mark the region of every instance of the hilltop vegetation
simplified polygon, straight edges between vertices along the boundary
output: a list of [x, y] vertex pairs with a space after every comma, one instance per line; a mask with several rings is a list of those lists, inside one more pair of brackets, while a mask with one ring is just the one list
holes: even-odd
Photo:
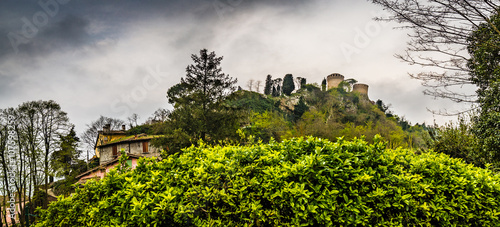
[[418, 148], [425, 148], [428, 135], [425, 125], [411, 126], [408, 122], [389, 112], [382, 102], [374, 103], [365, 96], [355, 92], [349, 92], [342, 88], [325, 91], [312, 84], [308, 84], [289, 96], [284, 95], [276, 97], [268, 96], [254, 92], [241, 90], [228, 97], [228, 105], [243, 111], [246, 115], [246, 119], [241, 123], [245, 126], [243, 131], [246, 136], [253, 136], [266, 142], [272, 137], [278, 140], [300, 136], [313, 136], [328, 139], [334, 142], [339, 136], [348, 139], [364, 136], [371, 139], [377, 134], [382, 135], [387, 141], [390, 147], [400, 146]]

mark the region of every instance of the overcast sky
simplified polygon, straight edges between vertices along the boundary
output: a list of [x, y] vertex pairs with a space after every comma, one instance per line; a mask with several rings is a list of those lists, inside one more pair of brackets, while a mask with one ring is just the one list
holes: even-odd
[[222, 71], [238, 79], [238, 85], [244, 88], [249, 79], [262, 80], [270, 73], [275, 79], [289, 73], [306, 78], [308, 83], [318, 83], [329, 74], [337, 73], [369, 85], [369, 97], [373, 100], [380, 99], [392, 105], [390, 110], [414, 123], [443, 123], [453, 119], [432, 115], [427, 109], [459, 109], [463, 107], [447, 101], [433, 99], [422, 94], [423, 88], [418, 81], [410, 79], [407, 72], [420, 72], [422, 68], [408, 65], [395, 58], [394, 54], [403, 52], [407, 41], [406, 31], [392, 29], [394, 24], [372, 21], [373, 17], [384, 13], [380, 8], [365, 0], [336, 1], [332, 0], [182, 0], [157, 1], [95, 0], [79, 1], [62, 0], [16, 1], [0, 1], [0, 109], [17, 106], [25, 101], [38, 100], [55, 100], [69, 116], [79, 135], [85, 129], [85, 125], [102, 115], [126, 120], [132, 113], [137, 113], [142, 123], [158, 108], [172, 109], [166, 98], [166, 91], [184, 76], [186, 66], [192, 63], [190, 56], [205, 48], [223, 57]]

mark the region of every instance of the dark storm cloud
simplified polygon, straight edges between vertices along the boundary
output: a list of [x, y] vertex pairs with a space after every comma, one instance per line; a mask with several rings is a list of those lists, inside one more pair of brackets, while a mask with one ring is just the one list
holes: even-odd
[[85, 19], [77, 17], [78, 16], [69, 15], [56, 23], [48, 26], [45, 28], [41, 29], [37, 35], [26, 43], [20, 44], [18, 47], [19, 54], [26, 55], [34, 57], [40, 55], [48, 54], [48, 53], [66, 48], [71, 48], [76, 49], [91, 42], [91, 38], [86, 29], [89, 23]]
[[80, 18], [76, 16], [71, 15], [64, 18], [64, 19], [48, 29], [42, 35], [50, 39], [54, 39], [62, 42], [74, 44], [78, 44], [83, 42], [89, 37], [85, 29], [89, 24], [87, 20]]
[[[35, 4], [28, 5], [24, 4], [16, 5], [12, 4], [5, 6], [6, 2], [0, 3], [0, 8], [11, 7], [13, 8], [7, 12], [3, 11], [0, 18], [4, 23], [0, 24], [0, 59], [6, 57], [20, 55], [23, 57], [30, 57], [50, 53], [64, 47], [78, 47], [90, 40], [86, 29], [89, 24], [87, 20], [79, 16], [66, 13], [62, 13], [62, 6], [57, 4], [56, 0], [53, 0], [53, 5], [44, 5], [42, 6]], [[27, 8], [19, 7], [21, 5]]]
[[0, 1], [0, 58], [12, 53], [17, 54], [21, 52], [28, 55], [45, 53], [46, 54], [64, 47], [71, 46], [77, 48], [96, 40], [100, 36], [92, 37], [88, 32], [89, 21], [98, 22], [108, 25], [109, 33], [119, 32], [121, 25], [138, 20], [150, 17], [160, 17], [173, 18], [183, 15], [187, 15], [196, 21], [203, 23], [210, 21], [215, 22], [225, 20], [229, 20], [236, 15], [259, 6], [284, 7], [298, 7], [307, 1], [299, 0], [198, 0], [187, 1], [183, 0], [161, 1], [133, 1], [115, 0], [103, 1], [99, 0], [81, 1], [44, 0], [36, 2], [10, 1]]

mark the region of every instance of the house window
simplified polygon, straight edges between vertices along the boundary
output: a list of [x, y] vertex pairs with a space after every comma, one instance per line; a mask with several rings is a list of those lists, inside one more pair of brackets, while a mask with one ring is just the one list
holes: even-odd
[[143, 153], [148, 153], [148, 142], [143, 142], [142, 145], [143, 149]]
[[112, 154], [113, 156], [117, 156], [118, 155], [117, 152], [117, 145], [113, 145], [112, 150]]

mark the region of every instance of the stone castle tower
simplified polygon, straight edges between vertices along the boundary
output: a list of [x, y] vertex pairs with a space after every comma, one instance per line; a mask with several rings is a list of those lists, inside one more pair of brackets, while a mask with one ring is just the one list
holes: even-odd
[[340, 74], [336, 73], [334, 73], [327, 76], [327, 89], [335, 88], [344, 80], [344, 76]]
[[[327, 89], [337, 88], [342, 81], [344, 81], [344, 76], [338, 73], [334, 73], [327, 76]], [[368, 87], [370, 87], [366, 84], [365, 84], [358, 83], [353, 85], [353, 92], [357, 92], [361, 94], [362, 95], [366, 95], [364, 96], [368, 97]]]
[[353, 88], [353, 92], [358, 92], [363, 95], [368, 96], [368, 87], [370, 87], [366, 84], [362, 84], [358, 83], [359, 84], [354, 84]]

